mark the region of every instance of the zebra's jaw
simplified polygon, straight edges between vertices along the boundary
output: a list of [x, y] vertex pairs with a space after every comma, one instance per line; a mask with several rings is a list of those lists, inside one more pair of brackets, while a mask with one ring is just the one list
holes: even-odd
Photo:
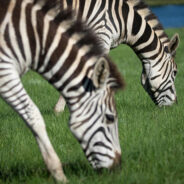
[[[81, 146], [87, 158], [91, 165], [94, 169], [105, 168], [111, 168], [120, 165], [121, 161], [121, 148], [120, 148], [118, 132], [117, 133], [118, 127], [117, 129], [118, 124], [116, 115], [115, 118], [114, 123], [107, 123], [106, 120], [104, 112], [110, 115], [110, 111], [104, 110], [107, 108], [100, 109], [102, 108], [98, 108], [96, 111], [95, 115], [93, 115], [89, 120], [89, 116], [77, 116], [77, 114], [73, 114], [71, 113], [69, 125], [72, 133], [76, 139], [77, 139]], [[106, 140], [109, 138], [110, 142]], [[102, 110], [103, 112], [100, 111]]]
[[[175, 87], [173, 86], [167, 87], [170, 88], [174, 89], [174, 93], [172, 94], [170, 90], [166, 90], [166, 92], [164, 92], [164, 89], [159, 89], [159, 87], [157, 87], [152, 84], [151, 83], [149, 79], [143, 74], [142, 75], [142, 81], [141, 79], [142, 85], [145, 90], [149, 95], [155, 104], [159, 107], [166, 106], [170, 106], [174, 104], [177, 100], [177, 98], [175, 94], [176, 94]], [[168, 97], [169, 95], [169, 99]]]

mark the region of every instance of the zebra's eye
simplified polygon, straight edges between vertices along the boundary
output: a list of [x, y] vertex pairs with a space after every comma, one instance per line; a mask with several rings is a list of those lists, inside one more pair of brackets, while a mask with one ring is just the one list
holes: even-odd
[[173, 72], [174, 77], [176, 77], [177, 71], [176, 70], [174, 71]]
[[111, 124], [109, 123], [114, 123], [115, 119], [114, 115], [108, 114], [104, 115], [106, 116], [107, 122], [107, 123]]

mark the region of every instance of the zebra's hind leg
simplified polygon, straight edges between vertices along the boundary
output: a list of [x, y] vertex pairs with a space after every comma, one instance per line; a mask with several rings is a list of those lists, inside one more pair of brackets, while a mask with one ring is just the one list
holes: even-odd
[[51, 143], [47, 134], [45, 124], [40, 112], [25, 90], [22, 84], [18, 74], [14, 71], [12, 71], [8, 70], [5, 75], [5, 70], [0, 70], [0, 94], [3, 99], [10, 105], [11, 105], [14, 110], [21, 116], [33, 133], [36, 139], [43, 157], [45, 163], [48, 169], [57, 181], [61, 182], [65, 182], [67, 181], [65, 176], [63, 172], [61, 163]]
[[63, 97], [61, 96], [60, 96], [58, 101], [56, 105], [55, 106], [54, 111], [58, 116], [59, 113], [64, 111], [65, 105], [66, 103]]

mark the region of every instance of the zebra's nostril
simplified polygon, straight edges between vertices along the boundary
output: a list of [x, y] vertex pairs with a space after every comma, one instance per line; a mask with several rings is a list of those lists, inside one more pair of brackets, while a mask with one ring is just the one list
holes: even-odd
[[114, 161], [111, 167], [111, 169], [120, 168], [121, 166], [121, 154], [117, 152], [116, 151]]

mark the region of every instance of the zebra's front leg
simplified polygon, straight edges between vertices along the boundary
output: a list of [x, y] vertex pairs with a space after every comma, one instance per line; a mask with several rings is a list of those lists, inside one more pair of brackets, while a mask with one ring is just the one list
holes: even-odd
[[60, 114], [59, 113], [64, 111], [65, 105], [66, 103], [63, 97], [61, 96], [60, 96], [58, 101], [56, 105], [55, 106], [54, 111], [56, 114]]
[[28, 114], [29, 120], [26, 121], [27, 124], [31, 129], [37, 141], [41, 152], [45, 163], [48, 169], [57, 181], [66, 182], [67, 180], [64, 174], [62, 167], [62, 165], [51, 143], [47, 134], [47, 133], [44, 121], [38, 109], [34, 103], [30, 100], [30, 101], [28, 109], [29, 116]]
[[13, 108], [24, 120], [33, 133], [36, 139], [38, 144], [45, 163], [48, 169], [56, 180], [60, 182], [65, 182], [67, 181], [65, 175], [64, 175], [61, 163], [51, 143], [47, 134], [45, 124], [40, 112], [36, 105], [34, 103], [28, 95], [23, 86], [19, 77], [16, 72], [14, 72], [8, 71], [6, 75], [4, 73], [4, 76], [0, 77], [0, 94], [5, 101], [10, 105], [13, 107]]

